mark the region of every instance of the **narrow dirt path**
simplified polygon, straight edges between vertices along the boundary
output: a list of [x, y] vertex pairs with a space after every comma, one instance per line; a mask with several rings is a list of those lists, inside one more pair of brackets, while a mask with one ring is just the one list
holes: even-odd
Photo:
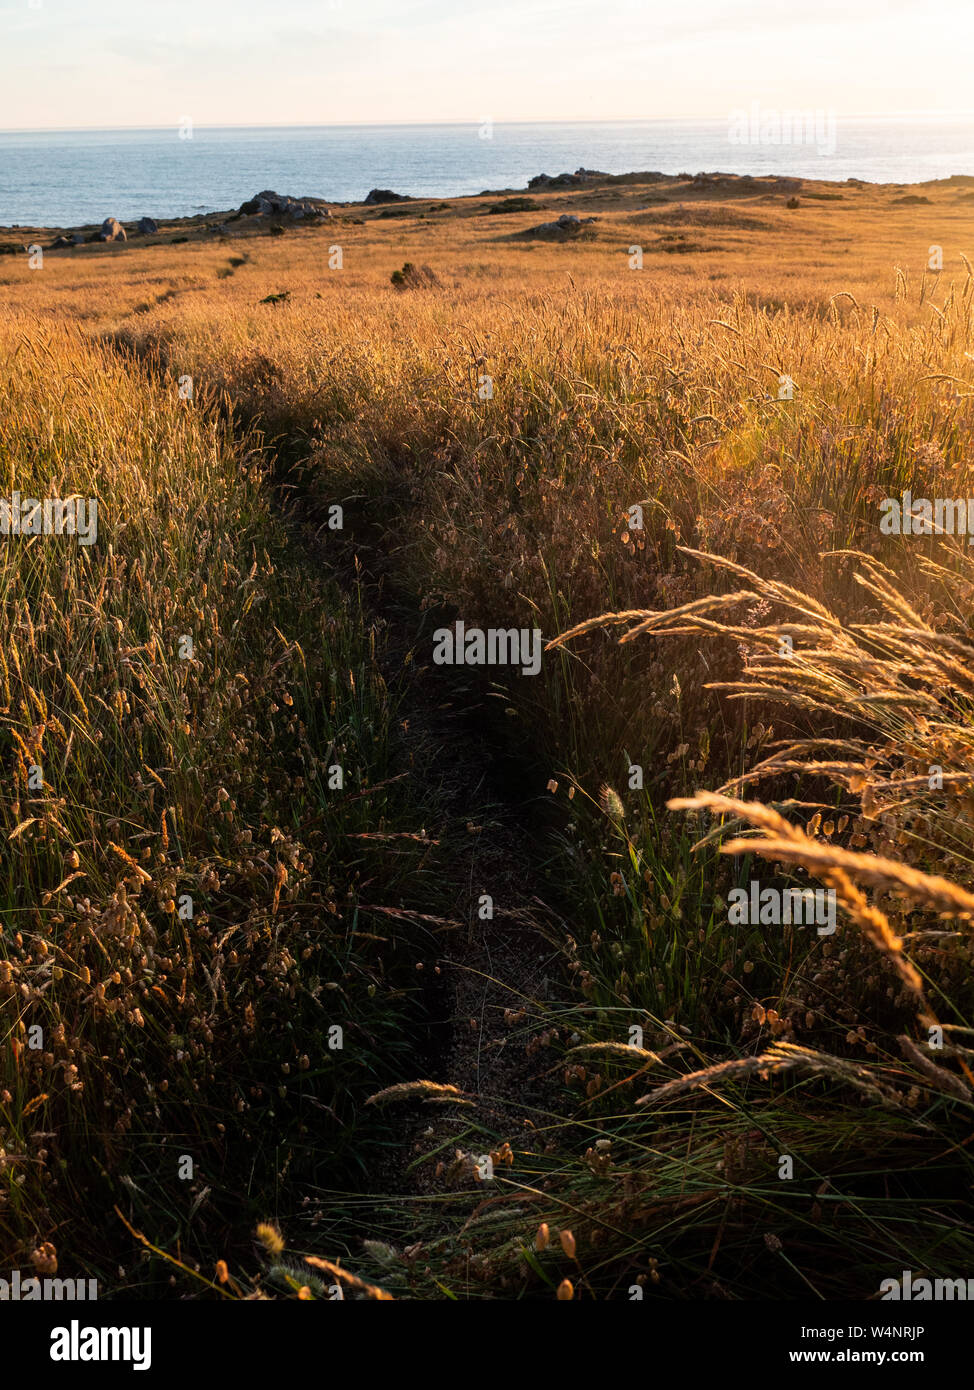
[[[491, 1148], [489, 1137], [516, 1145], [519, 1134], [548, 1121], [545, 1053], [529, 1046], [543, 1028], [543, 1002], [560, 968], [561, 954], [554, 942], [563, 933], [543, 875], [546, 836], [554, 823], [545, 774], [511, 738], [504, 701], [479, 669], [432, 665], [433, 631], [454, 617], [427, 607], [403, 580], [397, 549], [408, 526], [408, 513], [384, 506], [382, 522], [346, 505], [344, 542], [306, 540], [339, 578], [359, 585], [369, 612], [384, 628], [380, 662], [387, 684], [396, 692], [402, 716], [403, 765], [431, 791], [439, 808], [439, 887], [444, 904], [429, 909], [462, 925], [442, 934], [439, 957], [424, 963], [426, 1003], [430, 1019], [425, 1073], [401, 1078], [453, 1085], [475, 1102], [475, 1110], [447, 1103], [409, 1109], [403, 1116], [400, 1161], [381, 1177], [383, 1187], [424, 1193], [443, 1187], [436, 1173], [437, 1162], [453, 1168], [452, 1178], [477, 1182], [469, 1163], [454, 1164], [456, 1149], [472, 1153], [469, 1132], [473, 1120], [486, 1132], [473, 1147], [479, 1156]], [[493, 918], [485, 919], [479, 910], [482, 894], [492, 898]], [[432, 1155], [428, 1163], [415, 1163], [418, 1151]]]

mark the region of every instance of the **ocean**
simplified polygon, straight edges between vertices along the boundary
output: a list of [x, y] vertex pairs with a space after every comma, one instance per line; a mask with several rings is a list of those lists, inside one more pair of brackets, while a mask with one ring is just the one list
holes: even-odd
[[0, 225], [77, 226], [114, 216], [124, 220], [229, 210], [262, 189], [341, 202], [359, 201], [375, 186], [413, 195], [446, 197], [525, 186], [530, 176], [587, 167], [615, 174], [636, 171], [783, 174], [838, 181], [851, 177], [902, 184], [974, 172], [974, 118], [898, 117], [843, 119], [819, 112], [815, 123], [788, 128], [784, 113], [751, 110], [723, 120], [528, 124], [453, 124], [263, 128], [195, 128], [53, 132], [0, 132]]

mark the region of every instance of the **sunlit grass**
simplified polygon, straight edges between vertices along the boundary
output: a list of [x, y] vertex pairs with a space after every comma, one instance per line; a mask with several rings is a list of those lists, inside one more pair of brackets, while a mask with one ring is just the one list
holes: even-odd
[[[678, 258], [657, 247], [637, 274], [624, 253], [648, 226], [638, 202], [608, 207], [592, 243], [532, 248], [503, 238], [535, 215], [336, 225], [264, 242], [197, 244], [105, 257], [51, 257], [41, 274], [4, 266], [3, 296], [26, 316], [4, 330], [0, 456], [6, 487], [99, 496], [99, 545], [87, 556], [65, 539], [8, 546], [1, 575], [7, 759], [2, 969], [14, 1046], [3, 1053], [2, 1146], [33, 1161], [7, 1162], [5, 1222], [19, 1253], [93, 1192], [166, 1253], [230, 1259], [241, 1291], [259, 1286], [245, 1247], [253, 1222], [283, 1211], [287, 1250], [342, 1262], [365, 1282], [347, 1296], [551, 1298], [569, 1280], [575, 1297], [868, 1296], [902, 1267], [961, 1275], [970, 1266], [971, 932], [945, 905], [842, 855], [873, 856], [971, 891], [969, 563], [948, 545], [880, 536], [877, 503], [904, 490], [947, 498], [971, 492], [971, 216], [949, 196], [908, 213], [872, 191], [784, 216], [780, 206], [714, 207], [703, 231], [723, 248]], [[538, 850], [538, 884], [557, 911], [563, 973], [552, 998], [512, 1000], [494, 1033], [533, 1041], [550, 1099], [515, 1134], [494, 1133], [473, 1106], [459, 1112], [456, 1148], [406, 1155], [415, 1195], [375, 1196], [375, 1154], [398, 1141], [366, 1097], [423, 1078], [414, 967], [420, 919], [388, 915], [362, 932], [356, 902], [442, 912], [440, 864], [406, 839], [393, 852], [350, 837], [369, 831], [418, 833], [437, 812], [435, 792], [414, 776], [368, 797], [335, 799], [327, 773], [336, 758], [375, 787], [397, 771], [396, 688], [386, 689], [369, 593], [324, 576], [328, 561], [378, 536], [391, 575], [417, 602], [493, 626], [538, 626], [551, 647], [536, 680], [497, 681], [498, 713], [523, 760], [526, 799], [552, 799], [559, 825]], [[727, 893], [761, 873], [774, 883], [848, 873], [840, 933], [728, 926]], [[704, 788], [764, 797], [814, 848], [762, 855], [760, 835], [723, 854], [734, 828], [665, 807]], [[267, 1289], [327, 1298], [335, 1273], [275, 1252]], [[436, 287], [395, 290], [389, 276], [408, 259], [436, 271]], [[468, 1158], [510, 1143], [514, 1161], [478, 1185]], [[326, 1038], [333, 1021], [356, 1027], [355, 1049], [336, 1068]], [[354, 534], [330, 539], [323, 519], [337, 502]], [[197, 1155], [201, 1177], [184, 1185], [174, 1174], [179, 1154]], [[924, 273], [928, 245], [947, 245], [944, 276]], [[91, 1237], [75, 1212], [64, 1240], [77, 1253]], [[46, 326], [67, 305], [88, 336]], [[119, 1230], [91, 1242], [93, 1264], [118, 1248]], [[943, 1053], [923, 1053], [931, 1023], [947, 1027]], [[300, 520], [321, 527], [319, 552], [298, 541]], [[45, 768], [42, 793], [25, 787], [31, 759]], [[192, 925], [173, 911], [182, 893], [194, 897]], [[45, 1027], [44, 1052], [25, 1046], [33, 1022]], [[346, 269], [327, 268], [336, 241]], [[671, 207], [659, 227], [688, 221]]]

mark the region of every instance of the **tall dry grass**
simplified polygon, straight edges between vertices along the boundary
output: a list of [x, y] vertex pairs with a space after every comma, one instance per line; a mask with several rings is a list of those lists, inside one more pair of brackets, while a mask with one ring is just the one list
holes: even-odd
[[[239, 488], [258, 536], [275, 528], [214, 413], [178, 412], [175, 385], [183, 374], [240, 426], [260, 426], [274, 442], [283, 479], [313, 516], [338, 501], [415, 601], [413, 663], [427, 662], [430, 612], [491, 626], [538, 626], [552, 643], [536, 681], [494, 681], [520, 754], [527, 797], [553, 784], [561, 830], [545, 841], [543, 886], [567, 923], [558, 998], [513, 1002], [506, 1028], [531, 1041], [552, 1089], [550, 1113], [516, 1136], [489, 1198], [471, 1184], [465, 1149], [414, 1203], [335, 1192], [323, 1204], [368, 1286], [411, 1297], [552, 1295], [623, 1297], [631, 1282], [671, 1296], [868, 1295], [906, 1265], [962, 1275], [974, 1247], [970, 1200], [971, 871], [969, 563], [936, 537], [914, 543], [878, 533], [878, 502], [903, 491], [953, 498], [969, 491], [973, 277], [960, 261], [939, 281], [916, 270], [934, 227], [853, 219], [841, 230], [875, 237], [847, 268], [833, 245], [827, 273], [808, 261], [815, 236], [784, 244], [785, 276], [761, 262], [773, 242], [744, 227], [726, 258], [659, 258], [643, 280], [628, 272], [621, 248], [634, 231], [628, 210], [590, 245], [531, 251], [495, 245], [473, 220], [458, 230], [339, 228], [352, 250], [345, 279], [326, 275], [320, 237], [253, 249], [231, 277], [217, 277], [226, 246], [163, 262], [152, 294], [134, 273], [109, 310], [95, 301], [105, 268], [58, 269], [59, 287], [37, 289], [37, 312], [59, 302], [72, 273], [86, 326], [150, 365], [125, 369], [119, 441], [152, 403], [138, 486], [122, 468], [117, 486], [167, 496], [159, 458], [175, 458], [199, 489], [185, 514], [195, 545], [170, 537], [187, 608], [200, 588], [187, 557], [221, 557], [207, 580], [231, 607], [221, 633], [240, 617]], [[816, 877], [835, 890], [844, 916], [837, 939], [727, 927], [727, 893], [757, 874], [781, 885]], [[179, 702], [153, 726], [127, 683], [122, 695], [157, 737], [154, 771], [182, 770], [205, 864], [226, 880], [206, 837], [222, 829], [190, 756], [169, 757]], [[250, 737], [220, 781], [231, 795], [277, 766], [276, 753], [212, 695], [216, 753]], [[382, 1046], [370, 1093], [409, 1085], [416, 1056]], [[168, 572], [164, 507], [132, 597]], [[313, 681], [303, 696], [310, 759], [332, 739]], [[388, 274], [406, 259], [432, 264], [439, 286], [395, 291]], [[247, 673], [290, 669], [265, 632], [246, 642]], [[126, 618], [160, 654], [171, 609]], [[142, 847], [113, 838], [154, 881], [158, 848], [145, 822]], [[94, 683], [110, 707], [121, 654], [111, 647]], [[262, 914], [285, 910], [257, 868]], [[696, 816], [712, 810], [754, 831], [703, 826]], [[940, 206], [928, 213], [961, 237], [969, 223]], [[127, 654], [148, 681], [163, 658]], [[49, 426], [29, 414], [20, 452]], [[796, 1158], [795, 1183], [778, 1181], [780, 1155]], [[816, 236], [849, 212], [821, 209]], [[124, 702], [112, 741], [127, 756]], [[354, 612], [335, 640], [355, 646]], [[929, 1049], [929, 1027], [944, 1029], [944, 1049]], [[234, 665], [219, 648], [212, 679]], [[58, 887], [53, 868], [31, 895]], [[439, 1155], [411, 1158], [432, 1175]]]
[[[286, 1171], [338, 1178], [367, 1160], [370, 1140], [355, 1136], [355, 1110], [379, 1078], [393, 1079], [411, 1027], [412, 957], [396, 943], [404, 924], [370, 935], [354, 928], [359, 878], [369, 878], [368, 901], [381, 903], [425, 854], [420, 835], [376, 874], [374, 851], [354, 836], [405, 814], [387, 736], [394, 713], [358, 605], [304, 566], [269, 507], [265, 460], [255, 437], [237, 437], [215, 416], [73, 332], [23, 321], [3, 325], [0, 376], [6, 406], [0, 426], [0, 492], [98, 499], [98, 540], [86, 547], [69, 535], [4, 537], [0, 564], [0, 730], [5, 768], [0, 803], [0, 1227], [3, 1264], [29, 1267], [30, 1253], [52, 1240], [66, 1272], [85, 1270], [115, 1288], [151, 1287], [169, 1271], [130, 1263], [122, 1216], [181, 1244], [188, 1262], [224, 1250], [228, 1221], [249, 1247], [249, 1203], [262, 1215]], [[344, 797], [329, 788], [329, 768], [344, 768]], [[252, 1199], [240, 1198], [243, 1166], [252, 1171]], [[335, 1051], [332, 1025], [342, 1028], [350, 1050]]]
[[[487, 299], [477, 292], [411, 291], [408, 314], [374, 288], [328, 308], [326, 350], [316, 306], [289, 308], [269, 325], [240, 305], [200, 322], [146, 324], [135, 340], [180, 370], [219, 360], [219, 384], [305, 461], [301, 483], [319, 503], [364, 495], [403, 576], [429, 606], [486, 626], [537, 625], [553, 642], [538, 682], [503, 685], [503, 696], [545, 750], [532, 775], [572, 786], [553, 889], [577, 926], [563, 947], [578, 1001], [574, 1036], [614, 1047], [636, 1022], [657, 1049], [689, 1036], [696, 1062], [678, 1053], [658, 1098], [681, 1135], [720, 1076], [735, 1086], [731, 1133], [771, 1108], [820, 1185], [839, 1171], [817, 1158], [816, 1125], [844, 1135], [849, 1157], [849, 1209], [868, 1210], [879, 1152], [898, 1189], [879, 1219], [889, 1262], [903, 1202], [924, 1210], [913, 1258], [924, 1261], [953, 1221], [951, 1260], [962, 1260], [972, 1227], [961, 1205], [967, 1164], [961, 1155], [932, 1198], [907, 1176], [918, 1157], [958, 1143], [970, 1103], [966, 1034], [973, 1024], [969, 931], [939, 915], [970, 897], [968, 662], [963, 630], [965, 567], [935, 539], [915, 545], [879, 534], [879, 501], [891, 495], [962, 496], [968, 488], [972, 279], [967, 270], [935, 299], [892, 275], [870, 306], [834, 290], [802, 309], [769, 310], [746, 291], [685, 295], [664, 281], [648, 297], [603, 276], [573, 290]], [[657, 1170], [631, 1065], [597, 1054], [569, 1061], [564, 1074], [571, 1135], [558, 1125], [557, 1153], [576, 1156], [556, 1179], [542, 1148], [521, 1147], [510, 1203], [522, 1201], [525, 1180], [589, 1211], [604, 1266], [631, 1248], [605, 1230], [607, 1201], [643, 1232], [625, 1258], [643, 1259], [670, 1207], [642, 1216]], [[797, 931], [727, 930], [727, 892], [759, 871], [784, 884], [814, 873], [838, 893], [842, 935], [824, 943]], [[713, 784], [729, 791], [766, 778], [768, 816], [784, 816], [775, 835], [693, 847], [692, 827], [663, 811], [662, 801]], [[882, 1260], [866, 1255], [857, 1222], [816, 1235], [817, 1260], [839, 1259], [833, 1290], [862, 1295]], [[704, 1165], [718, 1195], [699, 1207], [669, 1251], [677, 1287], [695, 1287], [725, 1179]], [[789, 1200], [787, 1217], [748, 1166], [748, 1192], [735, 1191], [759, 1227], [799, 1242], [809, 1235]], [[610, 1183], [584, 1154], [595, 1134], [619, 1134], [629, 1158]], [[485, 1280], [516, 1277], [524, 1240], [484, 1250]], [[538, 1000], [521, 1022], [556, 1048], [570, 1040]], [[928, 1027], [946, 1028], [946, 1051], [928, 1051]], [[643, 792], [625, 790], [631, 764], [644, 768]], [[628, 526], [632, 504], [642, 506], [643, 529]], [[783, 375], [795, 382], [790, 400], [778, 397]], [[476, 386], [488, 375], [494, 394], [482, 400]], [[777, 656], [784, 636], [795, 655]]]

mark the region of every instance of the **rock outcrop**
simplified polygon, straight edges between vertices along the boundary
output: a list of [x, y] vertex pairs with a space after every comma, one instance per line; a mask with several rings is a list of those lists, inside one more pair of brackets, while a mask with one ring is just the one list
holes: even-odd
[[364, 200], [364, 204], [370, 206], [381, 204], [407, 201], [411, 200], [408, 195], [399, 194], [391, 190], [383, 189], [372, 189]]
[[597, 220], [595, 217], [581, 218], [573, 214], [562, 214], [557, 220], [540, 224], [515, 235], [525, 238], [567, 241], [578, 238], [582, 232], [583, 228]]
[[280, 195], [270, 190], [264, 190], [240, 205], [239, 214], [245, 216], [253, 215], [286, 217], [295, 220], [309, 219], [322, 221], [330, 218], [331, 214], [323, 200], [315, 197], [294, 198], [289, 195]]
[[544, 173], [538, 175], [530, 179], [528, 183], [528, 189], [552, 189], [577, 187], [592, 182], [612, 177], [603, 171], [589, 170], [581, 167], [573, 173], [566, 172], [555, 176], [550, 176]]
[[97, 235], [97, 239], [102, 242], [128, 241], [125, 229], [115, 217], [109, 217], [104, 220], [100, 231]]

